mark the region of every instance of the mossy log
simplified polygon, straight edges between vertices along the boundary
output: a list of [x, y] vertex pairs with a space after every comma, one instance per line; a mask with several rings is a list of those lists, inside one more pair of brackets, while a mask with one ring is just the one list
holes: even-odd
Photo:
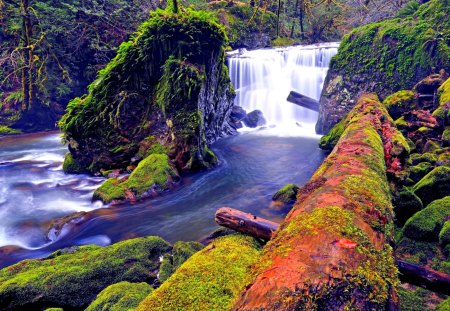
[[265, 240], [270, 240], [273, 232], [277, 229], [279, 225], [277, 223], [255, 216], [251, 214], [227, 207], [222, 207], [216, 211], [215, 217], [215, 221], [220, 225], [240, 232], [258, 238]]
[[255, 267], [257, 276], [242, 294], [234, 306], [234, 310], [346, 310], [350, 308], [361, 310], [396, 310], [398, 301], [396, 291], [398, 277], [390, 242], [393, 238], [393, 212], [386, 172], [385, 152], [393, 151], [385, 146], [391, 143], [392, 136], [386, 130], [392, 122], [386, 110], [374, 94], [364, 94], [354, 109], [354, 117], [348, 122], [339, 142], [333, 151], [314, 175], [309, 183], [299, 190], [296, 203], [286, 219], [263, 250], [263, 257]]

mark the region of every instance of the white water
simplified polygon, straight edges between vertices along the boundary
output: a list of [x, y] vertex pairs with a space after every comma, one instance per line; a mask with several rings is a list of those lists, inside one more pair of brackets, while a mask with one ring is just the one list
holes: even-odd
[[312, 132], [318, 116], [316, 112], [298, 106], [286, 101], [290, 91], [295, 91], [314, 99], [319, 100], [323, 85], [331, 58], [337, 53], [338, 43], [332, 43], [310, 46], [299, 46], [286, 48], [246, 51], [229, 58], [229, 67], [230, 77], [237, 94], [235, 104], [242, 107], [248, 112], [258, 109], [262, 111], [269, 125], [285, 128], [291, 128], [300, 124], [304, 132]]

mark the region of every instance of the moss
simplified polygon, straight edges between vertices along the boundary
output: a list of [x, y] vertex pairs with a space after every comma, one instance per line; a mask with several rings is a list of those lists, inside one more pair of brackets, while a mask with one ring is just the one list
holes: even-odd
[[296, 200], [297, 191], [300, 190], [298, 186], [294, 184], [287, 184], [279, 190], [272, 196], [272, 200], [276, 201], [280, 201], [286, 203], [286, 204], [290, 203], [294, 203]]
[[64, 311], [64, 309], [60, 308], [47, 308], [49, 309], [45, 309], [45, 311]]
[[280, 47], [293, 46], [295, 42], [295, 40], [291, 38], [281, 37], [277, 37], [277, 38], [271, 41], [271, 45], [275, 47]]
[[409, 126], [404, 116], [402, 116], [396, 120], [395, 121], [394, 123], [399, 130], [406, 130], [410, 127]]
[[331, 151], [335, 146], [339, 140], [345, 129], [347, 116], [345, 117], [330, 130], [326, 135], [322, 136], [319, 142], [319, 147], [324, 150]]
[[441, 150], [441, 146], [440, 146], [439, 142], [435, 141], [431, 139], [427, 140], [422, 150], [425, 153], [436, 153], [440, 151]]
[[86, 170], [75, 160], [70, 152], [68, 152], [67, 154], [66, 152], [65, 158], [63, 164], [63, 170], [65, 173], [72, 174], [77, 174], [85, 172]]
[[418, 164], [409, 168], [409, 178], [416, 182], [423, 178], [423, 177], [433, 169], [433, 165], [428, 162], [422, 162]]
[[260, 251], [261, 245], [253, 238], [242, 235], [229, 235], [215, 240], [204, 249], [195, 254], [190, 258], [165, 282], [139, 305], [138, 310], [200, 310], [229, 310], [237, 297], [250, 279], [250, 267], [260, 259]]
[[450, 220], [447, 220], [444, 224], [439, 234], [439, 240], [440, 244], [444, 247], [449, 244], [450, 244]]
[[439, 253], [439, 249], [435, 243], [431, 243], [427, 241], [419, 241], [402, 236], [398, 242], [396, 248], [396, 256], [405, 260], [412, 263], [420, 265], [426, 265], [431, 259], [436, 257]]
[[442, 199], [434, 201], [425, 208], [412, 216], [406, 223], [403, 229], [404, 235], [410, 238], [420, 240], [438, 241], [438, 235], [444, 224], [446, 218], [450, 213], [450, 195]]
[[437, 306], [435, 311], [446, 311], [450, 310], [450, 298], [448, 298], [442, 302]]
[[425, 153], [421, 154], [419, 153], [415, 153], [410, 156], [411, 162], [414, 165], [416, 165], [420, 163], [426, 162], [434, 165], [437, 161], [437, 156], [433, 153]]
[[19, 130], [13, 129], [3, 125], [0, 125], [0, 136], [7, 135], [19, 134], [22, 132]]
[[433, 116], [436, 117], [436, 118], [441, 126], [449, 126], [450, 124], [450, 78], [444, 82], [438, 90], [439, 102], [439, 107], [433, 112]]
[[10, 303], [19, 308], [27, 309], [32, 306], [35, 310], [48, 306], [75, 309], [85, 308], [90, 302], [94, 300], [97, 294], [107, 286], [123, 281], [135, 282], [152, 281], [156, 279], [156, 272], [160, 264], [159, 257], [170, 249], [170, 244], [157, 237], [148, 237], [124, 241], [107, 247], [102, 247], [90, 245], [56, 251], [46, 258], [42, 259], [26, 260], [12, 266], [0, 270], [0, 309], [6, 308]]
[[440, 199], [444, 197], [450, 193], [450, 167], [441, 166], [435, 168], [429, 173], [422, 178], [413, 188], [413, 192], [421, 199], [424, 205], [426, 205], [435, 200]]
[[417, 295], [416, 291], [406, 289], [401, 287], [398, 292], [399, 296], [400, 306], [400, 310], [405, 311], [412, 311], [425, 310], [426, 306], [423, 298], [418, 295]]
[[387, 97], [383, 102], [392, 118], [396, 119], [401, 118], [403, 114], [412, 110], [417, 109], [418, 105], [418, 98], [417, 100], [416, 95], [413, 91], [407, 90], [401, 90]]
[[159, 281], [162, 283], [166, 281], [182, 264], [194, 254], [204, 248], [203, 244], [196, 242], [187, 242], [179, 241], [174, 244], [171, 257], [165, 256], [162, 263], [161, 262], [161, 267], [159, 277]]
[[132, 193], [137, 198], [144, 196], [147, 191], [163, 191], [168, 189], [173, 182], [178, 180], [178, 174], [176, 170], [170, 162], [169, 157], [165, 154], [152, 154], [145, 159], [143, 159], [127, 179], [119, 179], [115, 178], [109, 179], [100, 186], [94, 193], [94, 199], [99, 199], [105, 203], [109, 203], [115, 200], [119, 201], [126, 199], [130, 195], [126, 192]]
[[442, 134], [441, 141], [442, 139], [442, 143], [444, 147], [449, 146], [450, 146], [450, 127], [446, 127]]
[[106, 310], [111, 311], [131, 311], [135, 309], [144, 298], [150, 294], [154, 290], [151, 286], [144, 282], [140, 283], [121, 282], [109, 286], [100, 292], [97, 297], [89, 306], [85, 311], [102, 311]]
[[412, 192], [409, 189], [405, 188], [400, 191], [398, 195], [395, 199], [393, 203], [396, 220], [397, 225], [403, 226], [406, 221], [417, 212], [423, 208], [423, 205], [420, 199]]

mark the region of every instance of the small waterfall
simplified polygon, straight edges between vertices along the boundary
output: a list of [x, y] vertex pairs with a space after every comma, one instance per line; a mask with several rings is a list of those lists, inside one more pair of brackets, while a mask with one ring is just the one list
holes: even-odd
[[280, 49], [268, 49], [249, 51], [245, 51], [229, 58], [229, 67], [230, 77], [237, 93], [235, 104], [244, 108], [248, 112], [258, 109], [262, 111], [268, 123], [285, 126], [297, 123], [313, 125], [319, 117], [317, 113], [285, 101], [291, 90], [318, 100], [321, 92], [331, 58], [337, 53], [338, 43], [310, 46], [298, 46]]

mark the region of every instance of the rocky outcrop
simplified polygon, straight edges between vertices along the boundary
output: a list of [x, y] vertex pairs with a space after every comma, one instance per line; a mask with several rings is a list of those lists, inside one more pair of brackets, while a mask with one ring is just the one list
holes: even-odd
[[[450, 45], [446, 39], [450, 34], [450, 7], [447, 0], [431, 0], [420, 7], [413, 15], [402, 18], [397, 18], [363, 26], [355, 29], [343, 38], [337, 55], [332, 59], [320, 101], [319, 119], [316, 128], [316, 133], [325, 134], [348, 113], [356, 103], [355, 99], [365, 92], [376, 92], [383, 99], [390, 94], [403, 89], [412, 89], [417, 82], [432, 73], [441, 69], [450, 72], [450, 61], [449, 57]], [[418, 85], [418, 89], [433, 89], [422, 85]]]
[[74, 99], [68, 106], [67, 112], [59, 124], [64, 132], [64, 139], [68, 144], [72, 162], [83, 170], [93, 173], [115, 169], [131, 169], [142, 159], [151, 154], [167, 154], [178, 170], [197, 170], [207, 168], [215, 164], [216, 158], [206, 145], [232, 131], [228, 121], [234, 95], [224, 62], [225, 32], [209, 13], [188, 10], [179, 14], [159, 10], [151, 14], [151, 18], [140, 27], [131, 40], [122, 44], [117, 55], [100, 73], [96, 81], [90, 85], [88, 94], [83, 97]]

